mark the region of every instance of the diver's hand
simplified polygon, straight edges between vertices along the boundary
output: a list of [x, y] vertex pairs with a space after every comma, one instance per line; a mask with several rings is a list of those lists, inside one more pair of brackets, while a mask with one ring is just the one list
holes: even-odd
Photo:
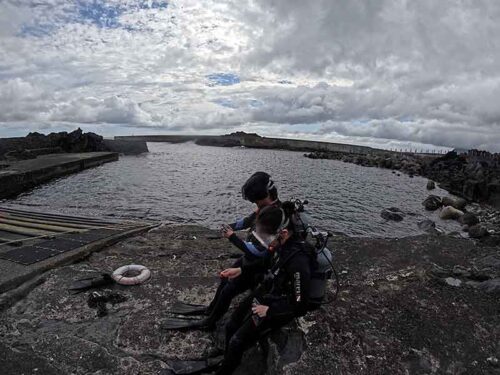
[[227, 224], [223, 224], [221, 230], [221, 234], [226, 238], [227, 238], [231, 237], [234, 233], [233, 229], [228, 225]]
[[270, 306], [262, 305], [256, 305], [252, 307], [252, 312], [262, 318], [265, 317], [266, 317], [269, 307]]
[[239, 268], [229, 268], [221, 272], [220, 275], [223, 278], [233, 279], [241, 275], [242, 271], [242, 269], [238, 267]]

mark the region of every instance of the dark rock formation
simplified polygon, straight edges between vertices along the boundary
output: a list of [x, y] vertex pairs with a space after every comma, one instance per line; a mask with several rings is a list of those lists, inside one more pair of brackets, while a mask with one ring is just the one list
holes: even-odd
[[436, 226], [435, 222], [429, 219], [425, 219], [425, 220], [419, 222], [418, 225], [419, 229], [430, 233], [434, 233], [435, 231]]
[[425, 208], [425, 209], [430, 211], [434, 211], [441, 207], [442, 206], [442, 202], [440, 197], [435, 195], [429, 195], [422, 203], [422, 204]]
[[435, 189], [436, 185], [435, 187], [435, 182], [431, 180], [429, 180], [426, 187], [428, 189], [426, 190], [431, 190]]
[[480, 224], [475, 224], [477, 225], [470, 226], [468, 230], [469, 236], [469, 237], [478, 239], [486, 236], [489, 234], [486, 228]]
[[460, 217], [459, 222], [462, 224], [466, 225], [471, 226], [475, 225], [479, 223], [479, 219], [478, 218], [475, 214], [468, 212], [467, 212], [462, 216]]
[[389, 208], [388, 208], [381, 211], [381, 217], [385, 219], [385, 220], [402, 221], [404, 218], [405, 214], [400, 209], [393, 207]]
[[304, 156], [314, 159], [333, 159], [365, 166], [387, 168], [395, 170], [400, 170], [411, 176], [416, 175], [421, 175], [439, 183], [440, 187], [458, 196], [474, 202], [488, 202], [496, 207], [500, 207], [500, 154], [493, 154], [483, 151], [471, 150], [466, 154], [460, 155], [453, 151], [441, 157], [413, 154], [407, 154], [391, 152], [364, 155], [335, 152], [313, 152]]
[[93, 133], [83, 133], [81, 128], [69, 133], [65, 132], [53, 133], [46, 135], [34, 132], [22, 138], [8, 138], [0, 139], [0, 159], [20, 160], [34, 158], [39, 155], [62, 152], [72, 153], [85, 152], [111, 151], [106, 146], [102, 137]]

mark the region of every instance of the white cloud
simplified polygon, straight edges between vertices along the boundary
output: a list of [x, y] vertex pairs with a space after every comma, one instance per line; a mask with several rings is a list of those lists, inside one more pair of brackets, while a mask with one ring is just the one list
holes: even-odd
[[153, 123], [152, 116], [140, 108], [138, 104], [129, 99], [113, 96], [102, 100], [97, 98], [89, 97], [58, 105], [52, 111], [49, 116], [49, 120], [56, 121], [68, 121], [78, 123], [99, 123], [126, 124], [130, 123], [140, 125], [148, 125]]
[[[142, 1], [122, 0], [83, 2], [60, 0], [7, 0], [0, 4], [0, 130], [19, 128], [19, 133], [38, 128], [98, 123], [106, 125], [104, 133], [134, 130], [148, 132], [220, 133], [243, 129], [269, 135], [304, 137], [391, 147], [401, 145], [435, 144], [440, 146], [479, 147], [500, 151], [500, 110], [496, 100], [500, 94], [500, 73], [497, 68], [500, 57], [500, 3], [494, 1], [424, 1], [388, 0], [375, 2], [318, 0], [311, 2], [292, 0], [200, 1]], [[222, 73], [231, 78], [233, 85], [221, 86], [212, 77]]]

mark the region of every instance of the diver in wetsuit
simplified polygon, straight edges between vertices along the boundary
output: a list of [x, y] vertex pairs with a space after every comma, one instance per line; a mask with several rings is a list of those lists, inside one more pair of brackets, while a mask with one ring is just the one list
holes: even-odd
[[[267, 207], [259, 211], [256, 227], [256, 235], [265, 247], [272, 251], [272, 270], [274, 276], [271, 281], [265, 282], [247, 297], [242, 302], [236, 309], [226, 327], [226, 349], [222, 363], [216, 374], [221, 375], [231, 374], [238, 366], [245, 351], [271, 331], [284, 326], [295, 318], [305, 315], [309, 308], [309, 291], [314, 260], [311, 252], [306, 243], [294, 235], [290, 221], [283, 209], [276, 207]], [[243, 263], [241, 266], [230, 268], [222, 272], [229, 280], [246, 277], [262, 266], [255, 262], [250, 264]]]
[[[222, 234], [244, 253], [233, 265], [232, 268], [247, 267], [252, 267], [253, 272], [229, 279], [221, 272], [222, 279], [214, 297], [208, 308], [200, 310], [208, 317], [198, 321], [191, 320], [185, 321], [177, 319], [171, 319], [165, 322], [164, 329], [200, 329], [213, 330], [218, 320], [227, 312], [234, 297], [256, 286], [260, 281], [268, 268], [266, 260], [270, 260], [269, 251], [254, 237], [256, 220], [259, 210], [269, 206], [278, 207], [282, 204], [278, 199], [278, 191], [269, 174], [262, 172], [256, 172], [246, 181], [242, 188], [242, 197], [247, 200], [257, 205], [257, 210], [250, 215], [231, 224], [223, 227]], [[172, 312], [187, 315], [191, 314], [190, 307], [193, 306], [193, 313], [199, 313], [200, 309], [195, 305], [184, 304], [185, 310], [172, 310]], [[249, 229], [249, 234], [244, 242], [233, 231]]]
[[[237, 247], [245, 254], [233, 264], [232, 268], [253, 265], [253, 272], [230, 279], [226, 278], [223, 272], [221, 275], [223, 278], [217, 290], [214, 298], [207, 310], [208, 316], [206, 320], [208, 325], [213, 328], [218, 320], [227, 312], [234, 297], [256, 286], [267, 269], [266, 264], [261, 258], [268, 258], [268, 253], [264, 247], [254, 238], [253, 230], [255, 227], [256, 219], [259, 211], [268, 206], [279, 206], [278, 193], [276, 187], [268, 174], [264, 172], [255, 172], [245, 183], [242, 188], [242, 197], [257, 205], [257, 210], [247, 217], [239, 220], [235, 223], [223, 228], [223, 235], [230, 240]], [[249, 234], [246, 241], [239, 240], [233, 230], [249, 229]]]

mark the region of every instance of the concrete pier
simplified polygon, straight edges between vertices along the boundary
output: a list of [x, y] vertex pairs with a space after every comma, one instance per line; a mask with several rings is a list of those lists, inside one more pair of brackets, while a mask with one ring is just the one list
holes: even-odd
[[74, 173], [110, 162], [118, 160], [120, 154], [112, 152], [92, 152], [88, 153], [69, 153], [42, 155], [34, 159], [8, 162], [3, 162], [0, 165], [0, 199], [13, 197], [23, 192], [55, 178]]
[[140, 221], [122, 221], [94, 218], [69, 216], [60, 214], [18, 210], [6, 207], [0, 207], [0, 311], [3, 304], [8, 303], [9, 297], [2, 294], [34, 279], [46, 271], [62, 265], [77, 261], [122, 239], [150, 229], [157, 225], [150, 222]]

